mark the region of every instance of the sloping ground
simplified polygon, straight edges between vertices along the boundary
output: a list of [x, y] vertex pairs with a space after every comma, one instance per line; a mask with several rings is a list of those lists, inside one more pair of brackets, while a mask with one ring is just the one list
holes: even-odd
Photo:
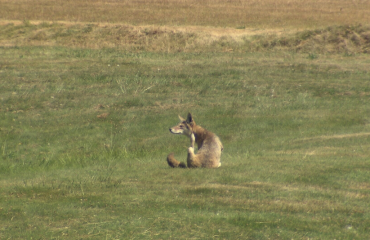
[[366, 26], [358, 25], [356, 26], [337, 26], [314, 30], [300, 32], [295, 34], [295, 38], [281, 38], [277, 40], [281, 46], [291, 47], [297, 49], [298, 51], [311, 52], [326, 52], [333, 53], [337, 52], [358, 53], [370, 53], [370, 26], [368, 25]]
[[55, 23], [41, 22], [23, 22], [0, 22], [0, 46], [61, 46], [83, 48], [117, 48], [132, 51], [177, 52], [230, 51], [262, 51], [278, 49], [282, 49], [313, 53], [370, 53], [370, 25], [342, 26], [335, 26], [322, 29], [295, 31], [287, 29], [241, 29], [202, 27], [195, 26], [181, 27], [151, 26], [136, 26], [124, 24], [108, 24], [59, 22]]

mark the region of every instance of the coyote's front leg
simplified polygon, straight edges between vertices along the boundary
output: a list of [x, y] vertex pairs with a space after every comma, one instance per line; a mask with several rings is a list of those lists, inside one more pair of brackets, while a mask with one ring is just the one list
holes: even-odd
[[190, 145], [192, 145], [188, 148], [188, 152], [187, 163], [188, 168], [200, 167], [202, 165], [199, 162], [197, 157], [194, 152], [195, 138], [194, 133], [191, 133], [190, 138]]
[[191, 133], [190, 138], [190, 148], [191, 146], [194, 150], [195, 141], [195, 137], [194, 133]]

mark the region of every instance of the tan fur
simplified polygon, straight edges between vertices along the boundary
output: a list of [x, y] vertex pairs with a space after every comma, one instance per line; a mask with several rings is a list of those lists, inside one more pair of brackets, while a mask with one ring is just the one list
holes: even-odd
[[[193, 119], [192, 115], [189, 113], [186, 120], [179, 116], [180, 122], [179, 124], [169, 129], [172, 134], [180, 134], [188, 136], [190, 139], [190, 147], [188, 148], [187, 165], [186, 164], [175, 159], [174, 154], [170, 153], [167, 157], [167, 161], [169, 165], [174, 168], [176, 167], [189, 168], [203, 167], [208, 168], [216, 168], [221, 166], [221, 153], [223, 149], [223, 146], [219, 138], [213, 133], [197, 125]], [[194, 148], [194, 144], [197, 143], [198, 149], [197, 153], [195, 155]]]

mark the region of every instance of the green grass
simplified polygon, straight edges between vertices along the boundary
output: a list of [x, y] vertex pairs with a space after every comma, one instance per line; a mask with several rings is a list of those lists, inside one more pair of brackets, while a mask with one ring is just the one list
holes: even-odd
[[[370, 171], [370, 87], [369, 56], [365, 54], [321, 54], [299, 53], [295, 51], [239, 52], [232, 53], [212, 52], [197, 53], [129, 52], [117, 49], [88, 49], [60, 47], [0, 47], [0, 239], [270, 239], [367, 239], [369, 230]], [[218, 169], [170, 169], [165, 160], [168, 152], [175, 152], [176, 158], [184, 160], [189, 142], [183, 137], [169, 134], [168, 128], [178, 123], [177, 114], [186, 115], [189, 111], [193, 113], [196, 122], [219, 135], [225, 147], [222, 158], [222, 167]]]

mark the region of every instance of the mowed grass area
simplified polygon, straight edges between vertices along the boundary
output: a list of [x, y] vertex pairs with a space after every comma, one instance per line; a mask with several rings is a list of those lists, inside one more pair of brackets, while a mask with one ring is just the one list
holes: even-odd
[[[369, 181], [370, 155], [369, 56], [321, 55], [313, 59], [310, 55], [291, 52], [243, 53], [132, 53], [109, 49], [94, 50], [57, 47], [13, 47], [1, 49], [1, 160], [0, 164], [1, 180], [0, 236], [4, 239], [56, 238], [123, 239], [288, 239], [367, 239], [370, 224], [369, 213], [370, 185]], [[179, 159], [185, 160], [188, 140], [181, 136], [171, 135], [167, 129], [178, 123], [177, 114], [186, 115], [188, 111], [192, 112], [197, 122], [220, 136], [225, 148], [222, 158], [222, 167], [218, 169], [171, 169], [164, 160], [172, 150]]]
[[[0, 239], [367, 239], [370, 231], [370, 104], [370, 56], [370, 27], [365, 24], [370, 15], [367, 1], [350, 2], [346, 1], [185, 1], [0, 1], [0, 186]], [[168, 129], [178, 123], [177, 114], [185, 116], [190, 111], [198, 124], [219, 135], [223, 144], [222, 167], [215, 169], [171, 169], [166, 162], [167, 153], [174, 152], [177, 159], [185, 161], [189, 140], [184, 137], [170, 134]]]
[[66, 0], [62, 1], [52, 0], [19, 0], [15, 1], [5, 0], [0, 0], [0, 20], [22, 20], [93, 22], [126, 23], [136, 25], [197, 26], [227, 27], [236, 28], [297, 28], [302, 29], [324, 27], [335, 25], [358, 24], [365, 24], [370, 22], [370, 2], [365, 0], [356, 1], [338, 0], [333, 1], [323, 0], [253, 0], [249, 1], [243, 0], [144, 0], [137, 1], [127, 0]]

